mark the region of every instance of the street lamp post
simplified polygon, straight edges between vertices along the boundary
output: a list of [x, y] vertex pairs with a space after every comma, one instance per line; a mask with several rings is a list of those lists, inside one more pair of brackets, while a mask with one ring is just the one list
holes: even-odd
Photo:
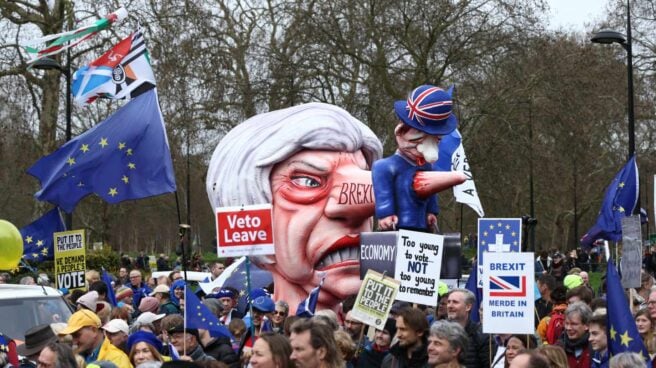
[[[29, 66], [32, 68], [42, 70], [56, 70], [65, 76], [66, 84], [66, 115], [65, 138], [67, 142], [71, 140], [72, 136], [72, 119], [71, 114], [72, 110], [71, 97], [72, 99], [71, 84], [71, 62], [70, 49], [67, 49], [67, 59], [66, 66], [62, 68], [61, 64], [54, 59], [47, 57], [39, 59], [34, 62]], [[65, 213], [65, 223], [67, 231], [72, 229], [72, 214], [68, 213]]]

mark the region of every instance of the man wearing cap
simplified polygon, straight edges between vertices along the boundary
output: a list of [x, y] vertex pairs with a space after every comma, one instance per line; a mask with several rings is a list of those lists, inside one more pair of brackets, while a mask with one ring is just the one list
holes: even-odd
[[129, 333], [129, 326], [124, 320], [120, 319], [112, 319], [101, 328], [104, 330], [106, 338], [111, 342], [111, 344], [117, 347], [127, 354], [129, 351], [127, 348], [127, 341]]
[[215, 359], [205, 353], [200, 343], [200, 336], [198, 330], [190, 328], [185, 329], [183, 323], [179, 323], [174, 325], [167, 330], [171, 344], [174, 346], [181, 360], [194, 361], [194, 362], [203, 361], [214, 361]]
[[177, 313], [181, 313], [180, 309], [176, 304], [171, 301], [169, 296], [170, 290], [169, 286], [162, 284], [156, 286], [152, 293], [149, 296], [154, 297], [159, 301], [159, 308], [158, 313], [167, 315]]
[[49, 343], [57, 341], [58, 339], [49, 324], [41, 324], [33, 327], [26, 331], [25, 336], [25, 342], [17, 347], [17, 352], [31, 361], [36, 362], [40, 353]]
[[85, 360], [88, 363], [100, 360], [111, 361], [119, 367], [132, 367], [129, 358], [125, 353], [115, 346], [105, 337], [101, 330], [101, 322], [96, 314], [86, 309], [82, 309], [74, 313], [70, 318], [68, 322], [67, 327], [60, 331], [60, 335], [71, 335], [73, 339], [73, 345], [77, 347], [77, 351]]
[[378, 329], [375, 330], [374, 339], [373, 343], [367, 345], [361, 353], [358, 359], [357, 368], [377, 368], [381, 366], [383, 359], [388, 355], [391, 342], [396, 333], [396, 319], [388, 318], [383, 329], [382, 330]]
[[222, 288], [217, 294], [216, 292], [216, 297], [222, 305], [223, 309], [221, 313], [221, 317], [219, 319], [221, 323], [227, 326], [233, 318], [242, 318], [243, 316], [235, 307], [235, 292], [227, 288]]
[[[247, 323], [247, 328], [241, 343], [240, 352], [244, 352], [246, 355], [249, 354], [252, 347], [256, 339], [260, 336], [261, 332], [272, 331], [271, 323], [269, 319], [265, 320], [266, 315], [267, 316], [275, 310], [275, 302], [268, 296], [259, 296], [252, 301], [252, 314], [250, 322], [252, 326]], [[255, 338], [252, 338], [252, 331], [255, 331]]]
[[140, 314], [133, 325], [133, 327], [138, 324], [141, 325], [152, 325], [154, 329], [152, 332], [158, 335], [161, 333], [161, 320], [167, 315], [163, 314], [155, 314], [151, 312], [145, 312]]
[[406, 100], [395, 102], [394, 109], [399, 121], [394, 131], [398, 148], [394, 155], [374, 162], [372, 169], [373, 186], [375, 197], [375, 211], [379, 226], [383, 230], [392, 230], [398, 227], [413, 230], [424, 231], [437, 224], [438, 205], [435, 193], [416, 191], [426, 178], [422, 178], [423, 172], [432, 171], [432, 164], [438, 160], [438, 144], [442, 136], [449, 134], [457, 127], [457, 120], [452, 113], [451, 89], [447, 91], [431, 85], [422, 85], [411, 92]]

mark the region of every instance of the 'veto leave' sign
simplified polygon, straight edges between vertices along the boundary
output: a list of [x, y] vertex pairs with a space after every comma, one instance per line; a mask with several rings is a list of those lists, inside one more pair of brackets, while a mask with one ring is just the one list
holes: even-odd
[[269, 204], [254, 205], [239, 207], [222, 207], [216, 209], [217, 239], [217, 251], [218, 257], [228, 257], [258, 255], [274, 254], [273, 234], [272, 225], [272, 206]]

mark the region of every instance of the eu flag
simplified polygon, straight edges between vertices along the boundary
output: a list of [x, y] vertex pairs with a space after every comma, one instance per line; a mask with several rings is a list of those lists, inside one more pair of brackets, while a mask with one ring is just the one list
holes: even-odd
[[24, 246], [23, 259], [27, 261], [41, 262], [54, 259], [54, 245], [53, 234], [56, 232], [61, 232], [66, 230], [60, 215], [58, 208], [54, 208], [38, 219], [20, 230]]
[[210, 335], [213, 337], [224, 337], [233, 338], [226, 326], [222, 325], [217, 318], [205, 305], [201, 303], [197, 296], [193, 292], [190, 287], [186, 286], [185, 289], [185, 324], [186, 328], [204, 329], [209, 331]]
[[621, 281], [613, 261], [609, 260], [607, 266], [607, 322], [609, 331], [608, 336], [608, 347], [611, 356], [622, 352], [629, 351], [642, 354], [646, 361], [649, 361], [649, 355], [641, 337], [638, 332], [636, 324], [632, 316], [627, 299], [622, 286]]
[[142, 198], [175, 191], [176, 187], [170, 152], [165, 129], [155, 89], [151, 89], [132, 100], [107, 119], [64, 145], [54, 152], [36, 162], [27, 172], [40, 180], [41, 188], [35, 195], [38, 200], [47, 201], [59, 206], [67, 212], [72, 212], [78, 202], [87, 195], [94, 193], [106, 201], [113, 204], [128, 200]]
[[639, 177], [635, 156], [632, 156], [624, 166], [617, 174], [606, 190], [604, 197], [603, 203], [596, 222], [592, 227], [581, 239], [582, 245], [589, 247], [598, 239], [617, 241], [621, 240], [622, 236], [621, 219], [625, 216], [630, 216], [634, 211], [637, 204]]
[[480, 314], [479, 307], [482, 301], [482, 289], [478, 287], [478, 272], [470, 272], [468, 280], [464, 288], [472, 292], [475, 296], [475, 300], [469, 315], [470, 320], [476, 323], [480, 322]]
[[104, 283], [106, 284], [107, 288], [107, 293], [106, 298], [109, 303], [114, 307], [118, 306], [117, 305], [117, 302], [114, 291], [114, 288], [112, 284], [112, 279], [108, 272], [103, 268], [102, 270], [102, 274], [101, 278]]

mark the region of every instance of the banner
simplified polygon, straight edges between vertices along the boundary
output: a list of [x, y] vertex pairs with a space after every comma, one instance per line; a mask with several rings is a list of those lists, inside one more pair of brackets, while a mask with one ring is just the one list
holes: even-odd
[[70, 231], [54, 233], [55, 261], [55, 275], [57, 288], [78, 289], [82, 289], [86, 288], [85, 282], [86, 260], [85, 232], [83, 229]]
[[509, 334], [513, 333], [526, 334], [531, 334], [535, 333], [534, 320], [534, 253], [492, 253], [489, 252], [485, 254], [484, 266], [483, 283], [483, 333], [498, 333]]
[[400, 285], [399, 281], [379, 273], [372, 270], [368, 270], [365, 276], [353, 307], [351, 311], [351, 316], [356, 319], [377, 329], [383, 330]]
[[272, 208], [271, 204], [263, 204], [238, 207], [222, 207], [216, 209], [217, 239], [217, 253], [219, 258], [230, 257], [274, 254], [273, 234], [272, 223]]
[[622, 217], [621, 221], [622, 233], [622, 246], [620, 262], [621, 276], [621, 283], [624, 288], [636, 288], [641, 286], [642, 252], [642, 242], [640, 216], [638, 215]]
[[487, 252], [521, 252], [522, 230], [522, 222], [521, 218], [478, 218], [478, 251], [477, 255], [478, 275], [478, 287], [483, 288], [483, 274], [484, 254]]
[[404, 301], [432, 306], [437, 306], [438, 284], [441, 267], [443, 252], [444, 236], [428, 233], [400, 230], [398, 233], [395, 272], [394, 278], [401, 281], [397, 299]]

